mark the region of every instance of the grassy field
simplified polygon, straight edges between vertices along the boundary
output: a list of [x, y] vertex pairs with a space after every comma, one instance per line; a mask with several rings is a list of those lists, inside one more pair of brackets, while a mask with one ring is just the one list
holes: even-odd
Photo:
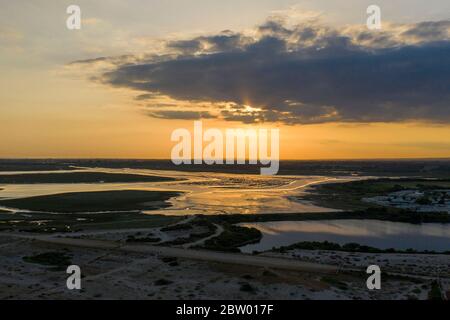
[[365, 210], [336, 212], [304, 213], [284, 213], [262, 214], [235, 214], [225, 215], [205, 216], [211, 221], [218, 224], [227, 223], [231, 224], [259, 222], [284, 221], [332, 220], [345, 219], [367, 219], [411, 223], [417, 224], [420, 223], [450, 223], [450, 215], [446, 213], [440, 213], [434, 212], [430, 213], [420, 212], [410, 212], [396, 209], [384, 208], [370, 208]]
[[181, 245], [194, 242], [208, 237], [214, 234], [216, 230], [216, 228], [213, 223], [212, 223], [205, 217], [201, 216], [197, 216], [191, 221], [186, 223], [174, 225], [175, 226], [169, 226], [161, 229], [161, 231], [166, 232], [168, 231], [191, 230], [196, 227], [201, 227], [207, 230], [203, 232], [199, 233], [192, 233], [187, 237], [180, 237], [174, 240], [162, 243], [162, 245], [170, 245], [168, 246], [177, 245]]
[[[272, 251], [284, 253], [290, 250], [300, 249], [301, 250], [326, 250], [335, 251], [352, 252], [375, 253], [393, 253], [426, 254], [431, 254], [429, 253], [437, 254], [433, 251], [417, 251], [413, 249], [402, 250], [390, 249], [381, 249], [355, 243], [349, 243], [342, 245], [335, 243], [326, 241], [322, 242], [308, 241], [300, 242], [288, 246], [284, 246], [277, 248], [272, 249]], [[449, 251], [438, 253], [439, 254], [449, 254]]]
[[224, 228], [224, 232], [217, 237], [207, 240], [201, 248], [218, 251], [233, 252], [240, 252], [239, 247], [249, 244], [254, 243], [258, 243], [262, 237], [262, 233], [258, 230], [254, 228], [241, 227], [239, 226], [224, 223], [222, 226]]
[[152, 176], [133, 174], [112, 173], [96, 172], [64, 172], [60, 173], [36, 173], [22, 174], [0, 175], [0, 184], [26, 184], [49, 183], [119, 183], [142, 182], [151, 182], [172, 181], [176, 180], [168, 177], [156, 176]]
[[152, 191], [126, 190], [119, 190], [117, 191], [79, 192], [57, 194], [5, 200], [0, 200], [0, 205], [13, 208], [36, 211], [66, 213], [87, 212], [114, 211], [148, 210], [161, 208], [169, 206], [165, 201], [180, 194], [176, 192]]
[[361, 200], [364, 198], [386, 195], [393, 192], [409, 189], [421, 190], [444, 189], [450, 189], [450, 179], [435, 180], [419, 179], [404, 179], [374, 179], [341, 183], [332, 183], [317, 185], [311, 188], [309, 193], [300, 198], [310, 201], [320, 206], [331, 208], [346, 210], [364, 210], [368, 208], [377, 208], [381, 207]]
[[13, 214], [0, 214], [0, 231], [19, 231], [41, 233], [68, 232], [90, 230], [103, 230], [160, 227], [175, 223], [183, 219], [183, 216], [148, 215], [138, 212], [116, 212], [112, 213], [106, 213], [88, 214], [84, 213], [52, 214], [41, 213], [23, 214], [19, 213]]
[[56, 252], [47, 252], [31, 256], [27, 256], [23, 257], [24, 261], [29, 263], [40, 264], [46, 266], [53, 267], [49, 270], [56, 271], [62, 271], [66, 269], [68, 265], [72, 265], [71, 258], [72, 258], [70, 254], [65, 252], [54, 251]]

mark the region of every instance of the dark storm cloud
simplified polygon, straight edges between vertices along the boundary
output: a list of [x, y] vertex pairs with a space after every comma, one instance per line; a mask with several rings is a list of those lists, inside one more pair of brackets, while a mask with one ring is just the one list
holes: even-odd
[[412, 28], [404, 32], [404, 35], [410, 36], [414, 36], [420, 38], [424, 40], [434, 40], [434, 41], [443, 39], [449, 36], [450, 26], [450, 20], [448, 21], [432, 21], [422, 22], [417, 24]]
[[156, 95], [149, 93], [151, 94], [141, 94], [135, 97], [134, 99], [138, 101], [147, 100], [152, 98]]
[[166, 110], [162, 111], [151, 111], [146, 114], [154, 118], [167, 119], [192, 120], [194, 120], [205, 119], [213, 118], [215, 117], [208, 112], [186, 111], [169, 110]]
[[92, 65], [103, 62], [115, 65], [122, 65], [126, 63], [134, 62], [136, 61], [136, 57], [132, 55], [118, 55], [120, 56], [104, 57], [98, 57], [90, 59], [81, 60], [77, 60], [69, 63], [68, 65]]
[[191, 54], [199, 52], [220, 52], [234, 50], [240, 48], [245, 40], [245, 38], [239, 34], [235, 34], [230, 31], [224, 31], [218, 35], [197, 37], [193, 39], [187, 40], [170, 41], [167, 45], [169, 48], [176, 49], [185, 54]]
[[[450, 42], [448, 38], [449, 21], [419, 23], [402, 32], [402, 36], [422, 38], [419, 43], [401, 44], [386, 32], [373, 36], [367, 30], [361, 31], [354, 39], [333, 29], [309, 25], [302, 25], [289, 28], [276, 21], [269, 21], [258, 28], [259, 36], [250, 41], [242, 35], [227, 32], [219, 35], [169, 43], [170, 47], [180, 49], [181, 54], [164, 60], [154, 61], [144, 61], [138, 64], [124, 64], [102, 75], [102, 81], [110, 85], [166, 95], [176, 100], [220, 103], [231, 102], [237, 105], [250, 105], [260, 110], [249, 112], [242, 110], [221, 110], [223, 119], [246, 122], [263, 121], [281, 121], [289, 124], [304, 123], [319, 123], [335, 121], [350, 122], [384, 122], [416, 120], [446, 123], [450, 123]], [[182, 117], [181, 113], [154, 114], [159, 117], [169, 118]], [[192, 119], [197, 117], [197, 112], [183, 114]], [[202, 53], [202, 47], [211, 48]]]
[[93, 64], [93, 63], [106, 61], [109, 58], [105, 57], [97, 57], [97, 58], [81, 60], [77, 60], [70, 63], [68, 64]]

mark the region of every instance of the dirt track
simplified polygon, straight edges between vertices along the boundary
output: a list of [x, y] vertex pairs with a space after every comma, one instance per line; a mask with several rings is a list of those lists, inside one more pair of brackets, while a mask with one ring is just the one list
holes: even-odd
[[289, 270], [301, 271], [317, 273], [337, 273], [339, 268], [335, 266], [313, 263], [289, 259], [259, 256], [236, 253], [229, 253], [210, 251], [147, 245], [133, 245], [125, 244], [125, 245], [110, 241], [105, 241], [85, 239], [65, 238], [57, 238], [49, 236], [39, 236], [11, 234], [6, 233], [1, 235], [3, 235], [61, 245], [99, 249], [112, 250], [141, 253], [155, 254], [186, 259], [215, 262], [229, 264], [233, 264]]

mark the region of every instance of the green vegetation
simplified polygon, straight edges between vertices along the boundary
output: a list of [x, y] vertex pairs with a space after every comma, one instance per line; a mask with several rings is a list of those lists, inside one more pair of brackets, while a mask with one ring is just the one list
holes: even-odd
[[423, 291], [419, 288], [414, 288], [416, 289], [412, 290], [412, 293], [419, 294]]
[[161, 243], [161, 245], [170, 246], [174, 246], [186, 244], [190, 243], [195, 242], [208, 237], [215, 233], [213, 232], [215, 231], [206, 231], [208, 232], [198, 233], [193, 233], [191, 234], [187, 237], [181, 237], [177, 238], [174, 240]]
[[39, 254], [32, 256], [27, 256], [23, 257], [24, 262], [39, 264], [54, 267], [52, 270], [56, 271], [63, 270], [73, 263], [71, 263], [71, 256], [65, 252], [55, 252], [48, 252]]
[[431, 288], [428, 294], [428, 299], [431, 300], [442, 300], [442, 297], [440, 287], [437, 281], [433, 281], [431, 285]]
[[[429, 253], [437, 254], [433, 251], [417, 251], [413, 249], [401, 250], [397, 250], [392, 248], [388, 249], [380, 249], [355, 243], [349, 243], [342, 245], [335, 243], [326, 241], [322, 242], [312, 242], [306, 241], [293, 244], [288, 246], [284, 246], [277, 248], [273, 249], [273, 251], [279, 252], [283, 253], [288, 251], [297, 249], [306, 250], [323, 250], [338, 251], [349, 252], [372, 253], [403, 253], [426, 254], [431, 254]], [[442, 254], [449, 254], [450, 252], [445, 252]]]
[[260, 242], [262, 235], [260, 231], [254, 228], [250, 228], [242, 227], [234, 225], [226, 224], [221, 224], [224, 228], [224, 232], [220, 235], [211, 239], [207, 240], [202, 247], [202, 248], [219, 251], [240, 252], [239, 247], [249, 244]]
[[120, 183], [143, 182], [150, 182], [171, 181], [176, 180], [168, 177], [144, 175], [115, 173], [95, 172], [64, 172], [60, 173], [32, 173], [22, 174], [0, 175], [0, 184], [26, 184], [49, 183]]
[[152, 235], [150, 235], [146, 237], [136, 237], [132, 235], [129, 235], [127, 238], [126, 242], [137, 243], [156, 243], [161, 241], [161, 238], [156, 237], [152, 237]]
[[20, 213], [12, 214], [0, 214], [0, 230], [10, 230], [39, 233], [72, 232], [84, 230], [93, 230], [143, 228], [149, 228], [165, 226], [175, 223], [186, 217], [180, 216], [148, 215], [138, 212], [116, 212], [112, 213], [95, 213], [97, 214], [83, 213], [55, 214], [39, 213], [24, 214]]
[[424, 196], [425, 197], [422, 197], [416, 200], [416, 203], [420, 205], [428, 205], [432, 204], [432, 202], [428, 197]]
[[181, 245], [198, 241], [205, 238], [212, 236], [216, 230], [216, 226], [204, 217], [198, 216], [193, 220], [187, 223], [179, 224], [166, 227], [160, 229], [165, 232], [191, 230], [195, 227], [199, 227], [206, 228], [206, 232], [194, 233], [195, 232], [190, 233], [188, 237], [180, 237], [172, 241], [168, 241], [161, 244], [164, 245]]
[[257, 291], [256, 288], [255, 288], [248, 283], [246, 282], [242, 282], [240, 285], [240, 291], [244, 292], [255, 293]]
[[159, 279], [154, 282], [155, 287], [156, 286], [163, 286], [168, 285], [173, 283], [174, 282], [166, 279]]
[[193, 224], [191, 223], [185, 223], [181, 224], [177, 224], [165, 227], [160, 230], [164, 232], [176, 231], [180, 231], [189, 230], [193, 228]]
[[149, 210], [163, 208], [169, 206], [165, 201], [180, 194], [175, 192], [155, 191], [125, 190], [119, 190], [117, 191], [77, 192], [14, 199], [0, 201], [0, 205], [14, 208], [34, 211], [53, 212], [63, 213], [84, 212], [119, 211], [144, 210]]
[[330, 183], [313, 186], [308, 194], [302, 197], [302, 199], [310, 201], [324, 207], [346, 210], [364, 210], [368, 208], [381, 207], [361, 200], [364, 198], [386, 195], [393, 192], [404, 190], [419, 190], [423, 191], [437, 189], [450, 189], [450, 179], [415, 179], [409, 178], [395, 179], [383, 178], [381, 179], [373, 179], [340, 183]]
[[380, 207], [376, 208], [369, 208], [364, 210], [354, 211], [333, 212], [313, 213], [285, 213], [263, 214], [242, 214], [224, 215], [206, 216], [210, 221], [221, 224], [226, 223], [232, 224], [260, 222], [283, 221], [297, 221], [320, 220], [342, 220], [355, 219], [378, 220], [419, 224], [420, 223], [450, 223], [450, 215], [446, 213], [432, 212], [427, 213], [421, 212], [412, 212], [411, 211]]
[[[146, 215], [137, 210], [149, 210], [169, 206], [164, 201], [179, 194], [174, 192], [143, 191], [135, 190], [120, 190], [114, 191], [68, 193], [0, 201], [1, 205], [23, 209], [56, 212], [62, 212], [58, 214], [54, 214], [42, 212], [22, 213], [0, 213], [0, 230], [11, 230], [40, 233], [70, 232], [93, 229], [120, 229], [161, 227], [175, 223], [185, 218], [182, 216]], [[136, 241], [147, 242], [153, 242], [150, 236], [145, 239], [136, 239]], [[87, 212], [101, 211], [96, 214]]]
[[179, 265], [179, 263], [177, 258], [175, 257], [161, 257], [160, 260], [172, 267], [180, 266]]
[[348, 290], [348, 286], [346, 283], [339, 280], [334, 277], [330, 276], [323, 276], [320, 280], [325, 283], [326, 283], [331, 286], [335, 287], [341, 290]]

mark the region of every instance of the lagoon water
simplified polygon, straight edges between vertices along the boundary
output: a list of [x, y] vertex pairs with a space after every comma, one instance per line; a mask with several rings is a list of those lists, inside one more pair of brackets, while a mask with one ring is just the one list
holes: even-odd
[[[322, 176], [266, 176], [242, 174], [231, 174], [207, 172], [193, 172], [134, 169], [79, 168], [69, 172], [86, 171], [155, 175], [179, 178], [175, 181], [135, 183], [76, 183], [54, 184], [5, 184], [0, 186], [0, 198], [16, 198], [70, 192], [103, 191], [108, 190], [165, 190], [183, 192], [180, 196], [170, 199], [171, 207], [145, 212], [149, 214], [179, 215], [198, 214], [240, 214], [322, 212], [334, 210], [316, 206], [310, 203], [296, 199], [308, 186], [331, 181], [346, 181], [360, 178], [347, 176], [338, 178]], [[370, 220], [331, 220], [327, 221], [250, 223], [243, 225], [260, 229], [264, 236], [260, 243], [242, 247], [243, 252], [262, 251], [303, 241], [329, 241], [342, 244], [353, 242], [383, 249], [389, 248], [445, 251], [450, 249], [450, 225], [434, 224], [412, 225], [412, 224]], [[15, 212], [14, 208], [3, 208]], [[4, 171], [2, 174], [12, 174]]]
[[5, 184], [0, 186], [0, 198], [17, 198], [69, 192], [103, 191], [112, 190], [162, 190], [183, 192], [180, 196], [172, 198], [169, 202], [172, 206], [164, 209], [148, 211], [149, 214], [179, 215], [196, 214], [245, 214], [268, 213], [311, 212], [336, 211], [328, 208], [322, 208], [309, 203], [292, 200], [292, 196], [299, 196], [308, 186], [329, 181], [345, 181], [355, 179], [355, 177], [344, 177], [340, 178], [319, 176], [266, 176], [243, 174], [232, 174], [205, 172], [192, 172], [139, 169], [80, 168], [69, 172], [85, 171], [155, 175], [178, 178], [180, 179], [176, 181], [134, 183], [75, 183], [53, 184]]
[[421, 251], [427, 250], [440, 251], [450, 251], [450, 225], [433, 223], [417, 225], [413, 224], [373, 220], [326, 220], [322, 221], [289, 221], [277, 222], [249, 223], [241, 224], [242, 226], [258, 228], [263, 234], [263, 239], [258, 243], [245, 246], [240, 249], [244, 252], [263, 251], [304, 241], [327, 241], [341, 244], [351, 243], [351, 242], [383, 249], [392, 248], [402, 250], [412, 248]]

